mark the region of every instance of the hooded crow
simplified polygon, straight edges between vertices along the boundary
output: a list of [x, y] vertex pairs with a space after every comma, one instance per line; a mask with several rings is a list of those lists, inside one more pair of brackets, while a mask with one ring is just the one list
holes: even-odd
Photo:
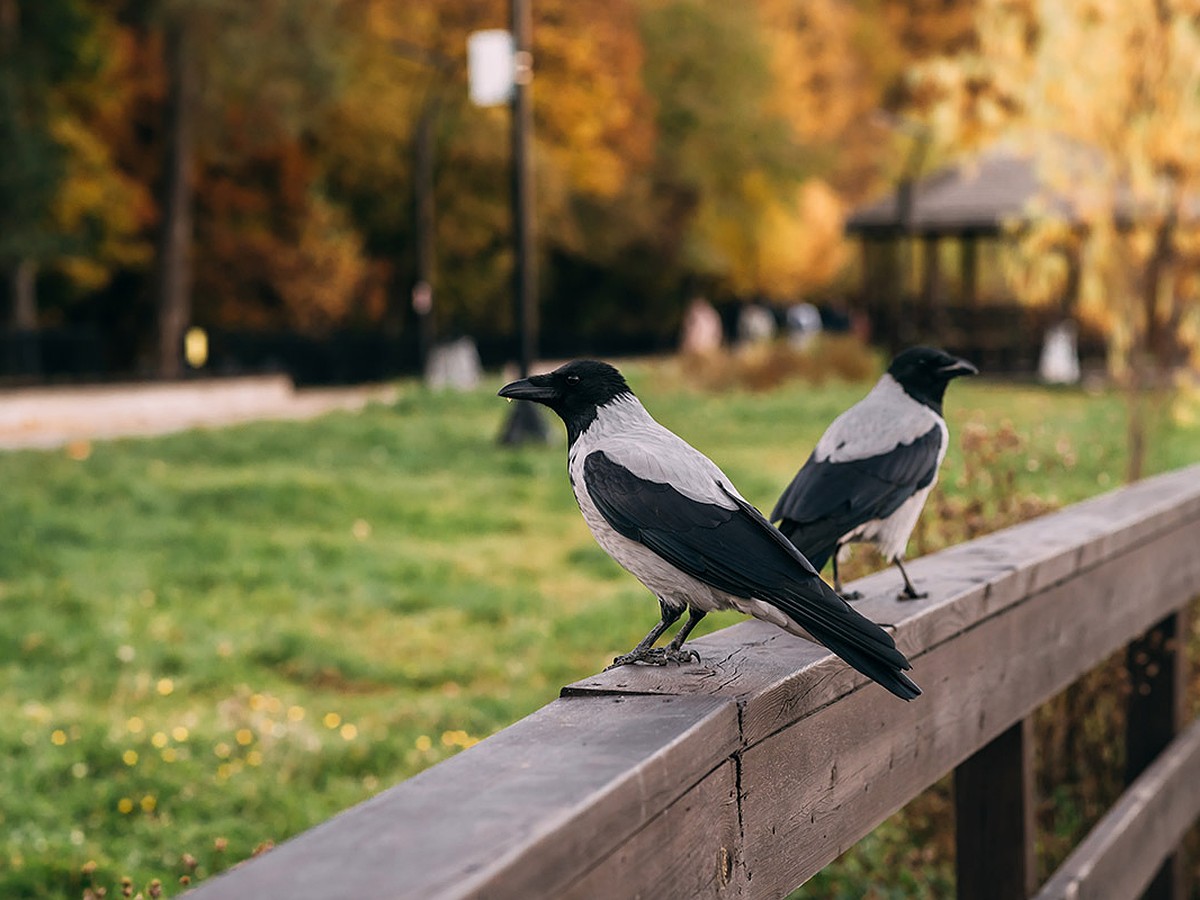
[[[920, 695], [920, 688], [903, 672], [911, 667], [888, 633], [853, 609], [826, 584], [799, 551], [737, 492], [726, 475], [710, 460], [652, 418], [615, 368], [603, 362], [583, 360], [569, 363], [552, 372], [512, 382], [499, 390], [499, 396], [543, 403], [563, 419], [568, 434], [568, 470], [573, 491], [588, 527], [601, 547], [658, 597], [662, 619], [631, 652], [615, 659], [613, 666], [641, 662], [659, 665], [700, 658], [682, 645], [692, 629], [711, 610], [733, 609], [768, 621], [794, 634], [815, 638], [855, 668], [906, 701]], [[654, 648], [654, 643], [688, 609], [689, 619], [665, 648]]]
[[904, 582], [903, 600], [926, 596], [916, 591], [901, 562], [911, 533], [936, 478], [947, 448], [948, 432], [941, 410], [946, 385], [955, 377], [978, 373], [975, 365], [935, 349], [916, 346], [899, 353], [868, 395], [834, 420], [777, 503], [770, 518], [818, 571], [832, 558], [835, 591], [842, 593], [837, 557], [843, 546], [854, 541], [874, 544], [886, 560], [899, 566]]

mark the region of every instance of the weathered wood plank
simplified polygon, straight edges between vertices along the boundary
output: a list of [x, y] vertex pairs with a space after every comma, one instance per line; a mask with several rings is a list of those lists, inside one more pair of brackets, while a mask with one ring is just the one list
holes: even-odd
[[[693, 642], [702, 656], [702, 664], [672, 668], [624, 667], [567, 686], [563, 693], [708, 694], [733, 698], [743, 707], [743, 740], [750, 745], [797, 721], [868, 682], [824, 649], [758, 621], [746, 621]], [[877, 620], [896, 624], [897, 641], [914, 662], [914, 675], [929, 696], [931, 689], [920, 655], [925, 647], [941, 645], [1026, 601], [1002, 597], [1019, 561], [1037, 558], [1051, 539], [1040, 527], [1018, 542], [1015, 535], [1007, 535], [1000, 547], [988, 537], [929, 559], [933, 562], [949, 553], [957, 557], [953, 566], [944, 563], [924, 577], [923, 585], [936, 600], [902, 603], [892, 598], [858, 606]], [[1200, 542], [1200, 467], [1194, 467], [1196, 483], [1188, 482], [1193, 516], [1181, 522], [1170, 516], [1171, 526], [1163, 532], [1174, 542], [1160, 558], [1139, 558], [1131, 567], [1145, 577], [1127, 589], [1133, 597], [1149, 594], [1168, 599], [1156, 607], [1164, 616], [1186, 597], [1195, 582], [1187, 582], [1195, 562], [1186, 544]], [[1078, 620], [1068, 626], [1088, 634], [1094, 621], [1104, 619], [1120, 601], [1106, 573], [1123, 568], [1110, 560], [1076, 572], [1078, 582], [1095, 585], [1079, 590], [1074, 609]], [[1120, 647], [1132, 629], [1115, 642], [1104, 642], [1102, 655], [1089, 658], [1088, 667]], [[886, 579], [890, 590], [895, 590], [891, 573], [881, 573], [856, 583], [856, 587]], [[1055, 584], [1062, 579], [1025, 579], [1030, 582]], [[1074, 534], [1069, 523], [1060, 522], [1057, 527]]]
[[735, 762], [726, 761], [698, 785], [649, 822], [618, 849], [557, 895], [560, 900], [583, 900], [633, 898], [732, 898], [742, 896], [744, 873], [739, 856], [739, 832]]
[[592, 697], [557, 701], [476, 746], [302, 834], [245, 865], [199, 885], [195, 897], [288, 897], [294, 900], [325, 900], [332, 896], [415, 898], [525, 898], [550, 895], [617, 848], [729, 757], [738, 746], [737, 715], [734, 705], [716, 698]]
[[[1200, 530], [1191, 528], [1168, 533], [1136, 549], [1136, 565], [1126, 553], [987, 619], [953, 640], [939, 645], [914, 660], [926, 693], [921, 699], [905, 705], [880, 689], [859, 690], [744, 750], [742, 780], [746, 863], [754, 897], [783, 893], [812, 876], [907, 801], [1117, 649], [1184, 601], [1200, 582], [1200, 554], [1195, 553]], [[751, 731], [749, 706], [743, 712], [743, 731]], [[771, 852], [780, 843], [794, 849], [789, 855]]]
[[1137, 897], [1150, 883], [1167, 853], [1179, 844], [1188, 829], [1200, 816], [1200, 722], [1199, 718], [1173, 741], [1160, 757], [1140, 775], [1038, 893], [1035, 900], [1108, 900]]
[[[922, 652], [947, 641], [1040, 592], [1165, 533], [1200, 529], [1200, 465], [1194, 465], [911, 562], [908, 571], [930, 595], [925, 601], [896, 601], [897, 577], [893, 571], [880, 572], [853, 584], [866, 598], [855, 606], [873, 620], [894, 625], [896, 641], [915, 663], [914, 678], [929, 692], [917, 659]], [[703, 662], [678, 668], [623, 667], [568, 685], [562, 693], [707, 694], [732, 698], [744, 707], [744, 739], [750, 745], [866, 684], [866, 680], [823, 649], [758, 621], [746, 621], [692, 642]]]
[[[1126, 784], [1132, 784], [1170, 743], [1186, 722], [1187, 653], [1179, 645], [1188, 635], [1186, 610], [1181, 610], [1158, 623], [1145, 634], [1129, 644], [1126, 655], [1130, 686], [1126, 732]], [[1182, 860], [1179, 854], [1171, 854], [1152, 880], [1144, 896], [1146, 900], [1182, 900], [1186, 895]]]
[[966, 900], [1024, 900], [1033, 894], [1037, 887], [1036, 849], [1034, 741], [1031, 717], [1027, 717], [1000, 734], [957, 767], [954, 779], [957, 896]]

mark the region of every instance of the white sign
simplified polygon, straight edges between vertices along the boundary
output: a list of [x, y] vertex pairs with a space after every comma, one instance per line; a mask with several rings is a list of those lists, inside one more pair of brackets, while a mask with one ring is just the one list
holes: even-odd
[[476, 105], [485, 107], [506, 104], [511, 100], [514, 82], [514, 46], [511, 33], [505, 30], [495, 29], [471, 33], [468, 37], [468, 66], [470, 99]]

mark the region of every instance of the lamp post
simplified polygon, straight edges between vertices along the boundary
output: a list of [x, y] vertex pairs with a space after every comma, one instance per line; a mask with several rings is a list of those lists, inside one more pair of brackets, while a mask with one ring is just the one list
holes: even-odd
[[520, 373], [523, 378], [529, 375], [536, 349], [536, 276], [534, 254], [534, 220], [532, 162], [531, 158], [532, 108], [530, 93], [532, 74], [530, 1], [526, 0], [512, 0], [513, 74], [511, 143], [512, 153], [512, 199], [515, 259], [514, 274], [514, 293], [519, 334]]
[[[532, 20], [530, 0], [511, 0], [512, 51], [511, 134], [512, 158], [512, 200], [514, 243], [514, 319], [518, 333], [520, 377], [529, 376], [536, 352], [537, 332], [537, 278], [535, 264], [533, 174], [531, 153], [532, 135], [532, 99], [530, 93], [532, 78]], [[501, 444], [511, 445], [533, 442], [547, 443], [550, 438], [549, 428], [538, 407], [527, 401], [517, 401], [500, 435]]]

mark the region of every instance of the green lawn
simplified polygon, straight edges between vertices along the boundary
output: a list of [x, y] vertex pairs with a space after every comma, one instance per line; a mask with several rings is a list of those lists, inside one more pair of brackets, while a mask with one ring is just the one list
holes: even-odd
[[[118, 895], [123, 875], [142, 891], [157, 877], [171, 894], [183, 876], [204, 877], [429, 766], [552, 700], [562, 684], [590, 674], [635, 643], [657, 618], [655, 601], [593, 545], [567, 485], [561, 428], [555, 447], [503, 450], [493, 442], [508, 411], [494, 380], [475, 394], [436, 394], [405, 384], [395, 405], [303, 423], [273, 423], [52, 451], [0, 453], [0, 870], [0, 897], [80, 897], [92, 883]], [[1052, 505], [1065, 504], [1118, 485], [1124, 474], [1125, 408], [1120, 396], [971, 382], [953, 384], [946, 406], [953, 436], [941, 492], [918, 536], [927, 549]], [[719, 462], [751, 501], [767, 511], [826, 424], [868, 388], [868, 384], [792, 384], [769, 393], [698, 394], [668, 364], [628, 366], [629, 380], [656, 417]], [[1157, 471], [1200, 459], [1199, 405], [1193, 396], [1157, 411], [1149, 467]], [[705, 630], [729, 624], [735, 617], [710, 616]]]

